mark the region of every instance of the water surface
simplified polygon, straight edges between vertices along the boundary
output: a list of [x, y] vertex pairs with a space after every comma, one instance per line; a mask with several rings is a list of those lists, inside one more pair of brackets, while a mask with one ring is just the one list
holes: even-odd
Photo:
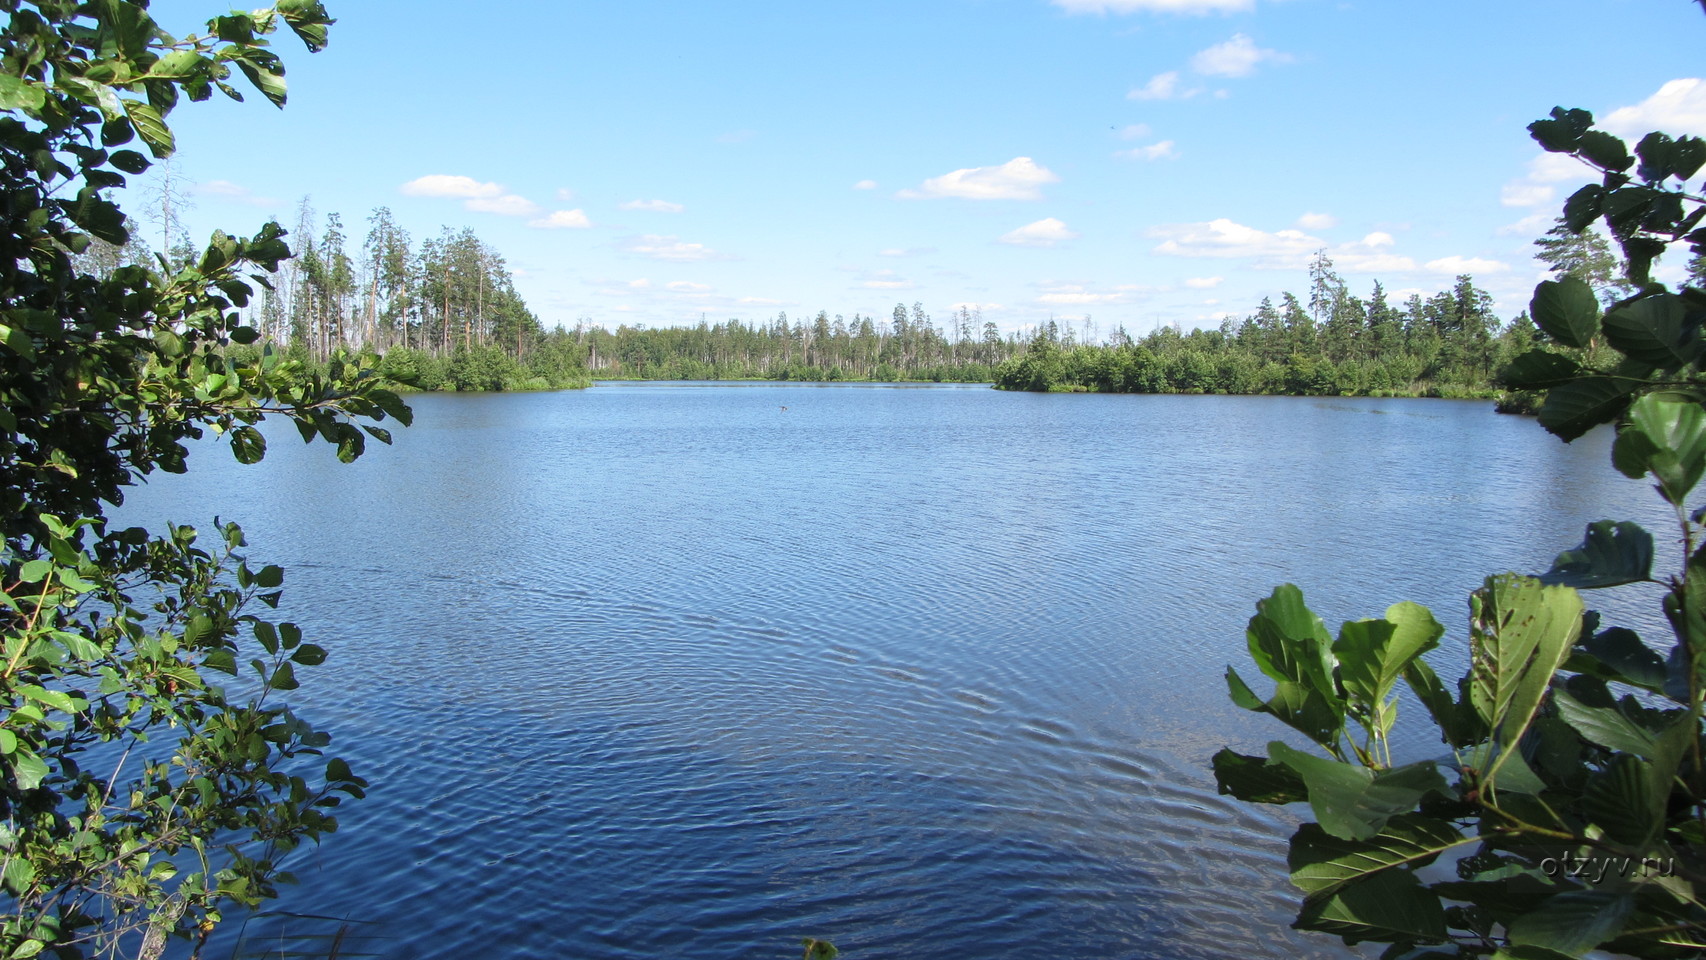
[[[300, 691], [305, 712], [337, 733], [336, 749], [375, 785], [322, 847], [303, 855], [285, 909], [364, 919], [362, 948], [390, 957], [789, 957], [803, 935], [831, 938], [849, 958], [1347, 957], [1336, 939], [1288, 931], [1298, 894], [1285, 882], [1284, 845], [1295, 815], [1216, 797], [1207, 759], [1222, 746], [1258, 751], [1280, 728], [1229, 704], [1221, 672], [1245, 659], [1242, 630], [1255, 602], [1279, 582], [1297, 582], [1331, 627], [1407, 598], [1430, 605], [1449, 631], [1441, 672], [1461, 664], [1467, 593], [1492, 571], [1542, 569], [1595, 518], [1642, 518], [1666, 540], [1646, 487], [1613, 474], [1604, 435], [1563, 446], [1528, 419], [1494, 416], [1486, 402], [1009, 394], [978, 387], [607, 384], [577, 393], [411, 397], [418, 422], [351, 466], [278, 430], [264, 464], [240, 468], [223, 448], [197, 450], [190, 476], [158, 478], [133, 496], [126, 518], [207, 523], [215, 513], [244, 523], [253, 557], [287, 567], [285, 608], [333, 657]], [[1439, 749], [1422, 735], [1402, 743], [1412, 757]], [[1643, 615], [1638, 597], [1615, 609]]]

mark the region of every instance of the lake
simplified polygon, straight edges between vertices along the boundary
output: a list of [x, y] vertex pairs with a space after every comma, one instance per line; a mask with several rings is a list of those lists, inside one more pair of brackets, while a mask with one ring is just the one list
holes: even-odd
[[[195, 451], [188, 476], [158, 476], [133, 494], [123, 519], [210, 524], [215, 514], [244, 524], [252, 558], [286, 566], [284, 611], [332, 654], [325, 668], [303, 671], [301, 711], [336, 735], [333, 749], [373, 783], [369, 799], [344, 807], [341, 831], [300, 855], [280, 910], [358, 919], [356, 947], [384, 957], [794, 958], [805, 935], [832, 939], [848, 958], [1282, 958], [1354, 956], [1334, 938], [1289, 931], [1298, 895], [1285, 879], [1284, 851], [1296, 814], [1217, 797], [1208, 758], [1224, 745], [1254, 753], [1283, 728], [1231, 705], [1221, 674], [1245, 660], [1243, 624], [1275, 584], [1295, 581], [1332, 629], [1406, 599], [1428, 604], [1449, 630], [1435, 665], [1461, 671], [1468, 593], [1493, 571], [1541, 571], [1596, 518], [1637, 519], [1671, 542], [1651, 490], [1612, 472], [1604, 430], [1566, 447], [1528, 419], [1494, 415], [1487, 401], [1013, 394], [976, 386], [622, 383], [565, 393], [413, 396], [416, 423], [350, 466], [278, 429], [265, 463], [245, 468], [211, 443]], [[250, 925], [245, 953], [327, 925], [277, 920]], [[1444, 752], [1412, 706], [1407, 757]], [[1651, 594], [1597, 605], [1652, 628]]]

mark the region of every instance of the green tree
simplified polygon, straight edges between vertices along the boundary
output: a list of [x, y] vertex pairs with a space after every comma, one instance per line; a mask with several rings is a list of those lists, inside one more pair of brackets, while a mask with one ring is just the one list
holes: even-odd
[[285, 103], [283, 66], [266, 39], [283, 24], [315, 51], [325, 46], [329, 17], [315, 0], [283, 0], [274, 8], [214, 17], [205, 33], [179, 39], [161, 30], [143, 3], [0, 0], [8, 19], [0, 34], [0, 191], [9, 201], [1, 241], [0, 332], [0, 881], [0, 956], [158, 955], [171, 936], [203, 941], [232, 905], [255, 905], [274, 893], [286, 852], [336, 827], [329, 810], [364, 786], [342, 761], [318, 756], [329, 740], [277, 700], [296, 685], [295, 672], [327, 657], [294, 627], [262, 616], [277, 600], [282, 571], [244, 561], [242, 530], [224, 523], [209, 537], [185, 525], [155, 532], [115, 528], [104, 516], [128, 486], [152, 471], [183, 472], [189, 441], [212, 429], [244, 463], [262, 458], [266, 440], [254, 425], [269, 413], [286, 416], [309, 438], [325, 438], [347, 461], [362, 453], [366, 435], [388, 442], [384, 429], [355, 420], [408, 419], [408, 410], [369, 373], [337, 357], [320, 376], [265, 350], [242, 362], [229, 347], [258, 339], [237, 312], [289, 252], [275, 223], [244, 240], [216, 232], [204, 251], [166, 275], [134, 262], [95, 272], [78, 264], [97, 240], [121, 248], [132, 241], [126, 219], [105, 193], [171, 155], [175, 145], [166, 118], [179, 100], [242, 95], [228, 82], [238, 73], [274, 105]]
[[1632, 293], [1633, 289], [1622, 276], [1617, 259], [1604, 235], [1590, 226], [1578, 232], [1572, 231], [1565, 217], [1560, 216], [1546, 234], [1534, 243], [1540, 250], [1534, 257], [1547, 264], [1556, 278], [1575, 277], [1592, 287], [1602, 302], [1608, 305]]
[[[1424, 607], [1400, 602], [1377, 618], [1345, 623], [1335, 639], [1289, 584], [1259, 603], [1246, 633], [1251, 658], [1275, 689], [1264, 699], [1231, 667], [1226, 678], [1235, 704], [1276, 718], [1315, 746], [1310, 751], [1274, 740], [1263, 757], [1223, 750], [1213, 760], [1221, 791], [1254, 803], [1307, 803], [1312, 817], [1291, 837], [1289, 866], [1304, 899], [1295, 927], [1389, 945], [1385, 958], [1496, 958], [1554, 960], [1600, 950], [1651, 958], [1700, 956], [1706, 935], [1706, 509], [1688, 503], [1706, 469], [1706, 290], [1672, 291], [1650, 280], [1650, 264], [1670, 244], [1706, 254], [1706, 229], [1697, 229], [1706, 201], [1687, 185], [1706, 162], [1706, 140], [1650, 133], [1634, 148], [1594, 126], [1585, 111], [1557, 109], [1529, 129], [1545, 150], [1577, 156], [1604, 174], [1568, 199], [1563, 227], [1573, 236], [1603, 218], [1640, 293], [1605, 312], [1588, 280], [1570, 275], [1537, 286], [1529, 315], [1554, 343], [1582, 351], [1602, 341], [1609, 358], [1534, 349], [1516, 358], [1504, 376], [1513, 387], [1548, 390], [1539, 422], [1566, 442], [1601, 424], [1616, 423], [1612, 463], [1625, 476], [1649, 479], [1672, 512], [1682, 553], [1677, 571], [1655, 572], [1655, 537], [1633, 523], [1600, 521], [1541, 576], [1493, 575], [1470, 599], [1467, 673], [1448, 686], [1421, 656], [1437, 646], [1445, 630]], [[1657, 584], [1672, 642], [1657, 644], [1588, 610], [1579, 590]], [[1402, 680], [1436, 726], [1450, 756], [1404, 763], [1391, 750]], [[1454, 335], [1468, 312], [1460, 305], [1444, 329]]]

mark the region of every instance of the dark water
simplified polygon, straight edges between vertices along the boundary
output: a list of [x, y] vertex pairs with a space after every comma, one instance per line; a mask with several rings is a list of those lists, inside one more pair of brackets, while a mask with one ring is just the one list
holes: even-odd
[[[1216, 797], [1207, 759], [1223, 745], [1258, 750], [1278, 728], [1229, 704], [1221, 672], [1244, 659], [1242, 629], [1255, 601], [1280, 582], [1297, 582], [1331, 627], [1407, 598], [1430, 605], [1450, 631], [1440, 663], [1460, 663], [1467, 592], [1491, 571], [1542, 569], [1595, 518], [1642, 518], [1665, 538], [1646, 487], [1612, 473], [1603, 435], [1563, 446], [1530, 420], [1493, 415], [1485, 402], [1004, 394], [983, 388], [765, 385], [602, 385], [581, 393], [414, 397], [417, 424], [352, 466], [279, 430], [266, 463], [243, 469], [222, 449], [199, 450], [190, 476], [161, 478], [134, 496], [126, 518], [206, 523], [215, 513], [244, 522], [255, 557], [287, 566], [287, 612], [334, 654], [300, 692], [305, 712], [337, 733], [336, 749], [375, 784], [369, 800], [346, 808], [343, 830], [300, 859], [284, 908], [363, 919], [361, 947], [387, 957], [797, 957], [800, 936], [829, 937], [851, 958], [1344, 957], [1336, 939], [1289, 932], [1296, 894], [1283, 877], [1290, 814]], [[248, 948], [309, 926], [254, 925]], [[1437, 747], [1422, 735], [1404, 744], [1413, 756]]]

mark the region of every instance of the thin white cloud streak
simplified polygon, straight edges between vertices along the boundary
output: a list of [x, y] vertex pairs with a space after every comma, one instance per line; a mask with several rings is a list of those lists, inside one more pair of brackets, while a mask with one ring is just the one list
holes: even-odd
[[1116, 152], [1116, 156], [1127, 159], [1150, 161], [1165, 159], [1176, 159], [1179, 155], [1173, 140], [1165, 140], [1152, 145]]

